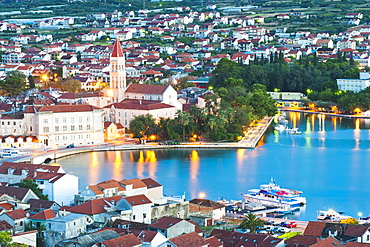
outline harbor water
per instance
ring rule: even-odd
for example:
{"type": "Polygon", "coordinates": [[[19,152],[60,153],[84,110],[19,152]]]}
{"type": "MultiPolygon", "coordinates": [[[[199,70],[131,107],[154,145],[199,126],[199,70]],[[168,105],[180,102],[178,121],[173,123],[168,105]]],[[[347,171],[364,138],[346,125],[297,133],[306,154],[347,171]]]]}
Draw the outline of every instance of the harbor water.
{"type": "Polygon", "coordinates": [[[370,212],[370,162],[370,119],[351,119],[314,114],[290,112],[286,114],[289,121],[287,125],[291,128],[299,128],[302,134],[294,135],[286,131],[276,131],[273,127],[278,124],[272,123],[258,147],[254,149],[176,149],[98,152],[88,153],[69,157],[58,160],[59,164],[63,166],[64,170],[79,177],[80,190],[88,185],[111,179],[119,180],[124,179],[151,177],[164,186],[164,194],[169,195],[180,195],[185,194],[187,199],[198,197],[200,193],[205,193],[206,198],[216,200],[221,198],[239,200],[243,200],[242,194],[253,188],[259,188],[259,184],[267,184],[272,177],[282,187],[290,188],[302,191],[307,200],[307,205],[294,215],[290,215],[289,218],[303,220],[316,220],[316,211],[321,210],[334,209],[355,217],[359,215],[369,216],[370,212]]]}

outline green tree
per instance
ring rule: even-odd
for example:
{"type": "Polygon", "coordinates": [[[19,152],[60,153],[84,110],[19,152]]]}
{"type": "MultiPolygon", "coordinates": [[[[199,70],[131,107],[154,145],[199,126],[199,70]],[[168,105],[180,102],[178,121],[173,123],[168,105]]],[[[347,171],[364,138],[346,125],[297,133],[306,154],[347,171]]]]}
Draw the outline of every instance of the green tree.
{"type": "Polygon", "coordinates": [[[0,233],[0,246],[3,247],[26,247],[29,245],[14,243],[12,243],[12,238],[8,232],[3,231],[1,232],[0,233]]]}
{"type": "Polygon", "coordinates": [[[0,89],[3,90],[4,94],[7,95],[18,95],[26,90],[26,77],[24,73],[14,70],[16,71],[13,71],[7,72],[4,80],[0,80],[0,89]]]}
{"type": "Polygon", "coordinates": [[[185,133],[186,125],[188,125],[190,121],[190,117],[189,113],[179,110],[176,113],[176,118],[175,118],[179,125],[180,124],[182,127],[182,139],[185,140],[185,133]]]}
{"type": "Polygon", "coordinates": [[[156,131],[156,126],[153,119],[152,115],[148,114],[144,115],[141,115],[137,116],[132,120],[131,121],[129,127],[130,132],[135,136],[133,137],[139,138],[140,141],[142,137],[147,138],[150,134],[154,134],[156,131]]]}
{"type": "Polygon", "coordinates": [[[258,217],[254,214],[253,213],[249,213],[243,221],[239,226],[238,228],[243,230],[248,229],[249,229],[251,233],[254,233],[258,227],[260,227],[264,225],[264,221],[258,217]]]}
{"type": "Polygon", "coordinates": [[[48,196],[47,195],[43,195],[41,190],[38,186],[38,185],[34,180],[30,179],[24,179],[20,181],[19,186],[21,188],[27,188],[32,190],[40,199],[44,200],[48,200],[48,196]]]}

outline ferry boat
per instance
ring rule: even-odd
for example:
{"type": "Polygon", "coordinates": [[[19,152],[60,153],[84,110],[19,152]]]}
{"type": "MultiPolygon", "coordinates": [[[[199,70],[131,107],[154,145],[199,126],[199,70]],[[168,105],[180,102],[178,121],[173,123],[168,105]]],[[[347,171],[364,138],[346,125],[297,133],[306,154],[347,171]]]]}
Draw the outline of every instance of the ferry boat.
{"type": "Polygon", "coordinates": [[[251,189],[245,194],[243,196],[247,202],[255,202],[260,203],[267,206],[277,206],[275,207],[287,206],[291,208],[295,208],[306,204],[306,198],[300,195],[302,192],[297,190],[282,188],[278,185],[277,185],[273,179],[271,179],[270,183],[265,185],[260,185],[260,189],[251,189]]]}

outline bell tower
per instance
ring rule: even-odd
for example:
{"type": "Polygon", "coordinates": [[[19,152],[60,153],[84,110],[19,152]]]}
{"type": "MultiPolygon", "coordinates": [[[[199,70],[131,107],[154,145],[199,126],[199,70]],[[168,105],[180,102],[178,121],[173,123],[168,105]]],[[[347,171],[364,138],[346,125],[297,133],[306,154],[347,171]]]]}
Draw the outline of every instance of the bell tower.
{"type": "Polygon", "coordinates": [[[118,38],[119,37],[117,37],[113,45],[113,49],[112,53],[110,57],[110,83],[109,85],[110,95],[112,98],[112,102],[116,103],[122,101],[124,98],[124,92],[126,88],[126,80],[125,61],[125,57],[122,50],[121,44],[118,38]]]}

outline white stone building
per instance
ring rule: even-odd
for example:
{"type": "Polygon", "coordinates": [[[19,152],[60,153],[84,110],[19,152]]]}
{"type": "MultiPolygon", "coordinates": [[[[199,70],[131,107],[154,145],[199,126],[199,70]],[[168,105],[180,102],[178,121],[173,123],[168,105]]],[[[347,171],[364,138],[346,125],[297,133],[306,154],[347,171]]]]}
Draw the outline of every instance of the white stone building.
{"type": "Polygon", "coordinates": [[[76,237],[80,235],[81,233],[86,232],[87,225],[93,224],[93,220],[89,216],[75,213],[68,213],[61,216],[46,220],[46,246],[54,246],[61,241],[67,239],[76,237]]]}
{"type": "Polygon", "coordinates": [[[71,144],[76,146],[100,144],[104,142],[104,109],[89,105],[56,105],[54,106],[44,106],[40,107],[30,106],[26,108],[24,115],[24,122],[26,130],[24,135],[34,135],[46,146],[50,146],[54,148],[61,147],[65,147],[71,144]]]}
{"type": "Polygon", "coordinates": [[[339,90],[348,91],[352,91],[356,93],[357,93],[360,91],[365,89],[370,86],[370,72],[360,72],[360,78],[358,79],[337,79],[337,83],[338,87],[339,90]]]}

